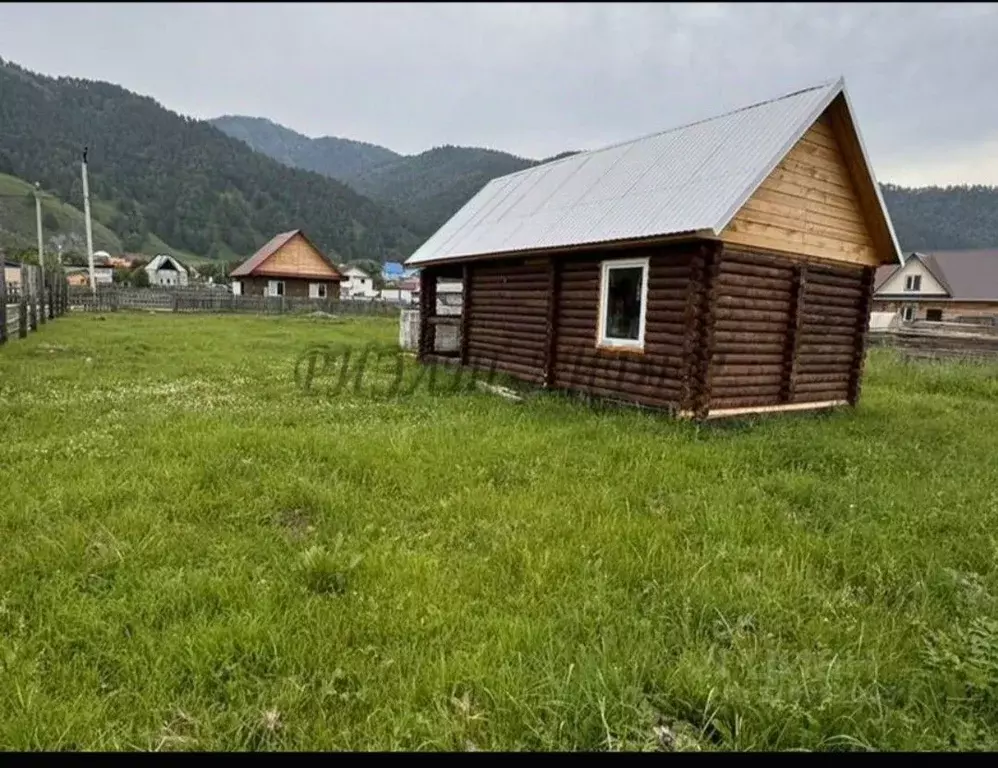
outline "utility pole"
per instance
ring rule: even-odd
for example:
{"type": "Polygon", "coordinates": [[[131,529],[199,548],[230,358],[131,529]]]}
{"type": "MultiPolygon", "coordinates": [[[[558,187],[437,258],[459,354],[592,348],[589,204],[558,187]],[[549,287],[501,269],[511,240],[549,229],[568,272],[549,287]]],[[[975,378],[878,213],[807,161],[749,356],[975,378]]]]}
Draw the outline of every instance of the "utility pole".
{"type": "Polygon", "coordinates": [[[41,303],[40,322],[44,325],[46,314],[48,309],[45,305],[46,299],[44,253],[41,202],[39,193],[40,191],[40,183],[36,181],[34,192],[36,213],[37,245],[38,257],[41,277],[40,278],[40,289],[41,303]]]}
{"type": "Polygon", "coordinates": [[[92,231],[90,207],[87,166],[87,156],[88,148],[84,146],[82,164],[82,177],[84,201],[84,208],[86,235],[86,241],[89,271],[89,279],[92,293],[96,296],[96,289],[94,259],[92,237],[92,231]]]}

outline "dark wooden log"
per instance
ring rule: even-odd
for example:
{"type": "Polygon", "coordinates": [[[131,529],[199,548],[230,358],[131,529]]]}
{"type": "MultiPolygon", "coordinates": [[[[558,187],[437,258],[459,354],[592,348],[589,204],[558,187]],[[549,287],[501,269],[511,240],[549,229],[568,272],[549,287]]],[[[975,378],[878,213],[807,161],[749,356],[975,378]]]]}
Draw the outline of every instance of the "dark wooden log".
{"type": "Polygon", "coordinates": [[[742,289],[748,289],[768,291],[778,294],[789,293],[790,285],[789,279],[763,277],[744,275],[737,273],[721,273],[719,282],[720,288],[724,293],[735,292],[742,289]]]}
{"type": "Polygon", "coordinates": [[[786,313],[791,312],[791,299],[789,293],[785,298],[769,299],[743,297],[739,295],[727,295],[718,298],[718,310],[724,310],[729,311],[733,310],[772,311],[786,313]]]}
{"type": "Polygon", "coordinates": [[[780,401],[789,402],[793,397],[797,373],[799,348],[801,340],[801,329],[804,308],[806,303],[807,283],[807,264],[795,265],[794,272],[793,291],[783,354],[784,355],[783,380],[780,392],[780,401]]]}
{"type": "Polygon", "coordinates": [[[543,350],[529,349],[472,340],[469,346],[468,352],[469,358],[473,357],[508,360],[516,363],[520,363],[541,369],[543,368],[544,356],[543,350]]]}
{"type": "Polygon", "coordinates": [[[768,354],[762,354],[746,349],[744,349],[737,353],[714,354],[714,363],[721,366],[758,365],[763,365],[782,366],[784,362],[784,352],[782,349],[776,352],[768,354]]]}
{"type": "Polygon", "coordinates": [[[784,329],[787,323],[788,311],[774,311],[719,308],[716,313],[717,320],[734,321],[780,323],[784,329]]]}
{"type": "Polygon", "coordinates": [[[743,384],[735,385],[721,384],[716,382],[712,384],[712,399],[715,404],[720,400],[742,397],[767,398],[780,398],[782,387],[778,380],[776,383],[759,385],[743,384]]]}
{"type": "Polygon", "coordinates": [[[695,419],[701,420],[706,418],[710,407],[711,395],[711,382],[714,371],[715,324],[721,310],[718,306],[718,290],[720,270],[723,263],[723,245],[719,242],[713,242],[702,246],[704,267],[702,280],[699,337],[695,352],[697,374],[694,388],[697,394],[693,401],[693,414],[695,419]]]}
{"type": "Polygon", "coordinates": [[[462,271],[462,306],[459,353],[461,365],[467,365],[469,357],[468,348],[473,301],[472,297],[473,265],[465,262],[462,271]]]}
{"type": "Polygon", "coordinates": [[[859,268],[851,269],[846,268],[839,272],[834,273],[823,270],[817,267],[812,267],[812,278],[813,284],[836,288],[855,289],[863,290],[864,282],[862,276],[863,270],[859,268]]]}
{"type": "Polygon", "coordinates": [[[548,285],[547,308],[545,322],[545,338],[542,385],[548,389],[553,386],[557,357],[556,352],[557,346],[560,293],[559,276],[560,262],[553,257],[549,257],[547,265],[548,285]]]}
{"type": "Polygon", "coordinates": [[[743,275],[753,277],[759,277],[782,281],[788,284],[792,278],[792,264],[788,261],[785,265],[777,266],[765,266],[733,258],[726,258],[721,268],[721,275],[743,275]]]}
{"type": "Polygon", "coordinates": [[[493,343],[499,345],[506,345],[512,347],[523,347],[540,349],[544,347],[546,340],[543,333],[515,333],[510,331],[497,329],[490,331],[482,330],[472,331],[468,338],[471,343],[480,342],[493,343]]]}
{"type": "Polygon", "coordinates": [[[851,379],[847,389],[847,399],[850,405],[855,406],[858,402],[861,390],[861,382],[865,357],[867,337],[873,296],[875,272],[874,267],[868,267],[864,269],[863,280],[863,288],[864,292],[856,319],[855,347],[852,363],[851,379]]]}
{"type": "Polygon", "coordinates": [[[430,268],[425,268],[420,271],[420,330],[418,350],[420,359],[425,361],[427,357],[435,353],[435,327],[431,321],[436,313],[436,275],[430,268]]]}
{"type": "Polygon", "coordinates": [[[496,370],[505,372],[525,378],[530,381],[538,382],[542,380],[542,371],[539,367],[535,367],[525,364],[504,360],[500,360],[487,356],[475,355],[473,352],[469,357],[469,362],[472,367],[489,369],[494,367],[496,370]]]}

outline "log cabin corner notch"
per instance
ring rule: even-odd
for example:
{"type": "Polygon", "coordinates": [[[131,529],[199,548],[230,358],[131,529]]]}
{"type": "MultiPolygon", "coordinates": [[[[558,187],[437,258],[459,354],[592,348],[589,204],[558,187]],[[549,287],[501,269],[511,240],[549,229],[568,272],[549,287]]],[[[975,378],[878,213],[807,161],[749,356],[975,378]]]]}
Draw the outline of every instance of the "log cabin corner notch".
{"type": "Polygon", "coordinates": [[[666,409],[683,416],[706,418],[779,410],[806,410],[858,402],[874,272],[878,266],[901,261],[897,241],[856,125],[842,78],[662,133],[546,163],[491,181],[406,261],[421,270],[421,360],[435,359],[433,289],[438,278],[462,279],[465,297],[461,328],[459,363],[495,369],[540,385],[666,409]]]}

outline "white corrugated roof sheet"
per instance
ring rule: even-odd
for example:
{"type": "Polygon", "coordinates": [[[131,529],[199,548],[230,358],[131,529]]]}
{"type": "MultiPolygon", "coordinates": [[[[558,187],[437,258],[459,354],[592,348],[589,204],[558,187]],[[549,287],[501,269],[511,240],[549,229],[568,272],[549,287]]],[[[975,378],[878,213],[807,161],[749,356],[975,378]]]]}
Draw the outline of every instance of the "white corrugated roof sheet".
{"type": "Polygon", "coordinates": [[[720,233],[750,196],[838,94],[844,91],[844,82],[840,79],[709,119],[603,149],[581,153],[492,180],[405,261],[410,266],[488,254],[505,254],[549,248],[688,233],[720,233]]]}

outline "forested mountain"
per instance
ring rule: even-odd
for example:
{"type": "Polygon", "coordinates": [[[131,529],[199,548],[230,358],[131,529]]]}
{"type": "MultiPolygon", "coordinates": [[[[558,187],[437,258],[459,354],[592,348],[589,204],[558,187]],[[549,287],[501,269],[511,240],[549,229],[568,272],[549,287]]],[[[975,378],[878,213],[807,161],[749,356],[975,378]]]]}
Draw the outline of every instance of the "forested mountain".
{"type": "Polygon", "coordinates": [[[271,157],[286,165],[319,173],[343,181],[373,167],[401,159],[402,156],[386,148],[372,144],[335,137],[310,138],[264,118],[232,116],[223,116],[209,121],[223,132],[246,143],[255,150],[271,157]]]}
{"type": "Polygon", "coordinates": [[[977,185],[973,186],[926,187],[912,189],[884,183],[881,189],[903,250],[907,251],[955,250],[981,248],[998,248],[998,187],[977,185]]]}
{"type": "Polygon", "coordinates": [[[195,254],[222,257],[249,254],[277,232],[301,226],[318,245],[340,259],[405,259],[421,241],[397,214],[325,175],[292,169],[252,149],[206,122],[183,117],[144,97],[108,83],[40,76],[0,59],[0,172],[37,181],[63,200],[81,201],[80,149],[88,144],[91,196],[95,198],[94,215],[120,237],[125,250],[136,251],[160,240],[195,254]]]}
{"type": "Polygon", "coordinates": [[[491,179],[531,167],[536,162],[489,149],[443,146],[414,156],[404,157],[394,162],[374,167],[345,179],[346,182],[362,193],[399,211],[416,231],[428,237],[491,179]]]}
{"type": "MultiPolygon", "coordinates": [[[[33,186],[24,180],[0,173],[0,249],[4,249],[9,257],[16,258],[23,251],[34,252],[37,246],[36,212],[33,186]]],[[[85,226],[83,213],[77,208],[43,192],[41,196],[43,215],[42,219],[46,253],[85,253],[85,226]]],[[[95,250],[107,250],[113,253],[120,253],[123,249],[120,238],[100,221],[93,221],[93,240],[95,250]]]]}
{"type": "Polygon", "coordinates": [[[413,156],[404,156],[380,146],[334,137],[310,138],[265,119],[224,115],[209,122],[229,135],[287,165],[324,174],[348,184],[359,192],[398,211],[414,229],[424,236],[431,234],[491,179],[532,166],[537,162],[502,152],[479,148],[443,146],[413,156]]]}

